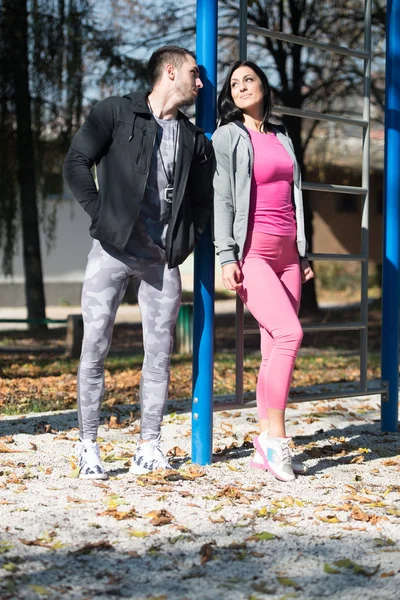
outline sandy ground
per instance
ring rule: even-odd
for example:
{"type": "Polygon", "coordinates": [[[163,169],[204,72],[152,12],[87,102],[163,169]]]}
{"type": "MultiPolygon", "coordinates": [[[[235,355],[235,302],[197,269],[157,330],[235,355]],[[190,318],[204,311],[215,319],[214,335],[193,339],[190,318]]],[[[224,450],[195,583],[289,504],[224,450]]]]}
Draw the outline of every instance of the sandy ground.
{"type": "Polygon", "coordinates": [[[191,424],[190,407],[184,403],[170,403],[163,427],[163,446],[177,457],[173,475],[135,478],[128,475],[129,459],[136,445],[139,419],[129,406],[104,413],[100,430],[101,447],[111,479],[100,484],[76,479],[75,461],[71,457],[77,436],[75,411],[0,418],[0,599],[108,599],[125,598],[163,600],[235,599],[239,600],[328,598],[346,600],[400,599],[400,472],[399,435],[380,433],[378,396],[346,400],[293,405],[288,410],[288,427],[296,445],[296,452],[310,470],[290,484],[279,482],[266,472],[248,469],[252,438],[256,430],[256,409],[220,411],[214,417],[214,463],[202,469],[190,464],[191,424]]]}

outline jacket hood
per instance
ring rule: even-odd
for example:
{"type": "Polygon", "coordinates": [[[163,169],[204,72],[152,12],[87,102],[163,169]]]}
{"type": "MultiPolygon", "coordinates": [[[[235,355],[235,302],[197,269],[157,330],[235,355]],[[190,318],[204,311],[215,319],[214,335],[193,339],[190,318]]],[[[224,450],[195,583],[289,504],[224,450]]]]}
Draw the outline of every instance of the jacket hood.
{"type": "Polygon", "coordinates": [[[133,92],[125,95],[122,97],[129,100],[131,105],[131,109],[135,112],[140,113],[150,113],[150,111],[147,102],[147,98],[150,92],[148,91],[139,91],[133,92]]]}
{"type": "MultiPolygon", "coordinates": [[[[151,91],[138,91],[123,95],[123,98],[129,99],[132,111],[136,113],[140,113],[151,114],[147,101],[147,98],[151,91]]],[[[193,124],[185,114],[178,110],[178,119],[183,121],[189,128],[200,133],[204,133],[203,129],[193,124]]]]}

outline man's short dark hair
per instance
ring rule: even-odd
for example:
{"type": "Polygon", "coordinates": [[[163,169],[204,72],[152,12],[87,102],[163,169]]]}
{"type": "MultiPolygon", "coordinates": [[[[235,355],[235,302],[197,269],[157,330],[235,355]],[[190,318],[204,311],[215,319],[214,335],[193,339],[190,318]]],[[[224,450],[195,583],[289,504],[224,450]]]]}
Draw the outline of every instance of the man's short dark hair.
{"type": "Polygon", "coordinates": [[[171,64],[178,69],[179,69],[189,56],[195,59],[194,53],[185,48],[172,45],[161,47],[155,51],[154,51],[149,60],[148,67],[148,77],[151,87],[155,85],[161,77],[163,69],[166,64],[171,64]]]}

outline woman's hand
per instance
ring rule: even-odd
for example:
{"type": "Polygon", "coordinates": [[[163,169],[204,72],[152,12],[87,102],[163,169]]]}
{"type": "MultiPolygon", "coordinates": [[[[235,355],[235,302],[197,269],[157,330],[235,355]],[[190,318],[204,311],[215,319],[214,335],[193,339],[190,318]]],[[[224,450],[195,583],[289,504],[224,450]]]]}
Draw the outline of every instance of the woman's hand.
{"type": "Polygon", "coordinates": [[[314,273],[308,261],[309,260],[301,260],[300,265],[301,269],[302,281],[303,284],[315,277],[314,276],[314,273]]]}
{"type": "Polygon", "coordinates": [[[242,272],[237,262],[233,262],[227,264],[222,267],[222,278],[225,288],[229,290],[237,292],[242,286],[242,272]]]}

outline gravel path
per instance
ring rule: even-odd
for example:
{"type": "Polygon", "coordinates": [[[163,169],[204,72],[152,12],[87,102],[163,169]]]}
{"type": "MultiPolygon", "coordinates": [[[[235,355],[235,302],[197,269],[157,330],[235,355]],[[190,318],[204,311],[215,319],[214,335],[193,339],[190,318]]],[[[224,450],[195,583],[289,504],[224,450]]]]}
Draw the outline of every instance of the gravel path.
{"type": "Polygon", "coordinates": [[[164,447],[176,456],[177,471],[168,477],[157,476],[134,479],[126,474],[137,437],[138,414],[129,412],[133,407],[119,407],[106,415],[100,429],[101,445],[111,479],[103,484],[77,480],[74,460],[70,459],[77,436],[75,411],[0,418],[0,596],[1,600],[49,598],[71,600],[125,598],[163,600],[190,600],[227,599],[240,600],[324,598],[346,600],[400,599],[400,473],[399,434],[380,434],[378,396],[357,399],[293,405],[288,409],[289,432],[295,437],[296,451],[306,463],[310,471],[292,483],[281,483],[267,473],[248,469],[252,438],[256,430],[256,409],[231,410],[214,414],[214,463],[203,469],[189,463],[190,443],[190,408],[181,403],[171,404],[163,426],[164,447]]]}

